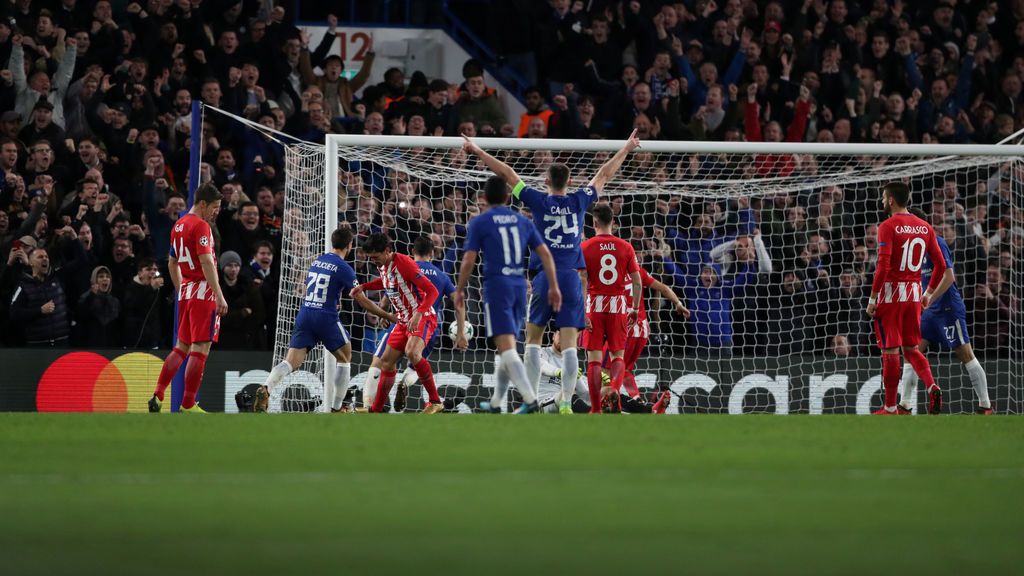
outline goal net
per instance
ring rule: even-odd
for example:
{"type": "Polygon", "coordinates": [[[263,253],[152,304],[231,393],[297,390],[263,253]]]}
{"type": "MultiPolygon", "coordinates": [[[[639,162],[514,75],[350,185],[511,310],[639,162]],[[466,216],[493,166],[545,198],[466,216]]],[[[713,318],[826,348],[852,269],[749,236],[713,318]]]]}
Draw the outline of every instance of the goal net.
{"type": "MultiPolygon", "coordinates": [[[[687,320],[659,292],[644,290],[650,336],[633,372],[643,400],[652,401],[660,391],[672,391],[668,413],[867,413],[881,405],[881,364],[866,306],[876,261],[881,186],[895,180],[910,184],[914,202],[949,245],[955,265],[956,283],[966,308],[966,321],[943,323],[928,334],[954,344],[969,341],[986,372],[989,393],[998,412],[1020,412],[1024,405],[1020,306],[1024,250],[1024,166],[1018,146],[907,146],[644,142],[601,194],[617,215],[618,235],[632,242],[644,268],[675,292],[693,314],[687,320]]],[[[304,145],[288,147],[281,289],[274,362],[285,355],[293,322],[305,292],[305,272],[312,258],[325,249],[329,230],[341,222],[353,226],[358,243],[375,230],[389,233],[399,252],[408,254],[417,236],[429,235],[435,243],[433,262],[455,280],[467,223],[483,206],[477,195],[490,172],[474,157],[466,157],[457,138],[330,136],[326,147],[304,145]]],[[[446,301],[431,361],[441,393],[452,411],[472,412],[493,390],[494,352],[485,337],[478,277],[473,278],[467,294],[468,322],[477,328],[466,352],[454,351],[449,329],[455,307],[446,301]]],[[[545,189],[545,169],[555,161],[568,165],[574,187],[584,186],[621,142],[479,139],[478,143],[514,168],[527,185],[545,189]]],[[[317,349],[272,400],[274,410],[307,411],[319,409],[323,379],[334,364],[317,349]]],[[[934,340],[927,354],[938,383],[946,392],[948,412],[971,412],[977,405],[976,393],[960,359],[934,340]]],[[[345,301],[341,318],[353,337],[352,402],[359,406],[371,352],[385,332],[373,317],[345,301]]],[[[362,282],[376,274],[358,248],[351,260],[362,282]]],[[[421,388],[412,375],[408,412],[422,409],[421,388]]],[[[540,394],[558,387],[557,378],[544,376],[540,394]]],[[[918,386],[915,408],[925,409],[923,387],[918,386]]],[[[589,216],[579,224],[588,236],[593,233],[589,216]]],[[[507,410],[520,400],[510,392],[507,410]]]]}

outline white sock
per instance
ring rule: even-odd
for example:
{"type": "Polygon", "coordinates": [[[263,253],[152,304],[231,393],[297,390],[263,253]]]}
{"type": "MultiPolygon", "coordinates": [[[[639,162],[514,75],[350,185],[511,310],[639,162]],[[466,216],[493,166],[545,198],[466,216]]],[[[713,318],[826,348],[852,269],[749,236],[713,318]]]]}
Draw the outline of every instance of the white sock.
{"type": "MultiPolygon", "coordinates": [[[[527,376],[527,370],[515,349],[511,349],[504,351],[501,355],[501,364],[508,377],[519,392],[525,403],[530,404],[536,402],[537,398],[533,387],[531,386],[527,376]]],[[[536,350],[537,361],[539,365],[539,346],[536,350]]]]}
{"type": "Polygon", "coordinates": [[[418,376],[415,370],[412,366],[407,366],[403,373],[398,381],[404,382],[407,386],[411,386],[418,380],[418,376]]]}
{"type": "Polygon", "coordinates": [[[991,403],[987,387],[987,377],[984,369],[976,357],[972,360],[964,365],[967,371],[973,386],[978,397],[980,406],[984,408],[991,408],[991,403]]]}
{"type": "Polygon", "coordinates": [[[363,400],[363,407],[370,407],[374,401],[381,374],[380,368],[371,366],[364,381],[363,400]]]}
{"type": "Polygon", "coordinates": [[[562,401],[571,402],[572,397],[575,390],[578,379],[578,374],[579,362],[577,349],[571,348],[562,350],[562,357],[563,371],[561,381],[561,397],[562,401]]]}
{"type": "Polygon", "coordinates": [[[283,379],[285,377],[292,372],[292,367],[287,361],[283,361],[273,367],[265,383],[269,391],[272,391],[275,386],[279,384],[283,379]]]}
{"type": "MultiPolygon", "coordinates": [[[[541,374],[541,362],[540,345],[534,344],[526,344],[525,349],[525,370],[531,393],[535,396],[539,387],[539,382],[541,374]]],[[[505,352],[501,355],[504,359],[505,352]]]]}
{"type": "Polygon", "coordinates": [[[496,378],[495,387],[491,400],[491,406],[499,408],[505,405],[507,398],[507,392],[510,382],[506,366],[499,362],[496,362],[495,375],[496,378]]]}
{"type": "Polygon", "coordinates": [[[914,370],[913,366],[908,362],[904,362],[901,380],[901,396],[900,405],[907,409],[912,409],[916,402],[916,390],[918,382],[918,376],[914,370]]]}
{"type": "Polygon", "coordinates": [[[335,392],[334,400],[332,405],[333,409],[338,410],[342,408],[349,384],[351,372],[351,364],[347,363],[338,363],[333,383],[335,392]]]}

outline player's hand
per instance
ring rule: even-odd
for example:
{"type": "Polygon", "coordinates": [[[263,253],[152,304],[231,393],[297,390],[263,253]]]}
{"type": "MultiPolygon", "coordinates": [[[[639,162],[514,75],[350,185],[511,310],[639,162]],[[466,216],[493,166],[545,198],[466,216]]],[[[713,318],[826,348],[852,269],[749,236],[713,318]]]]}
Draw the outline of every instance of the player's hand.
{"type": "Polygon", "coordinates": [[[420,326],[422,319],[422,313],[418,311],[413,313],[407,325],[407,330],[411,333],[415,332],[420,326]]]}
{"type": "Polygon", "coordinates": [[[627,328],[631,328],[637,324],[638,320],[638,311],[635,309],[631,309],[628,313],[627,328]]]}
{"type": "Polygon", "coordinates": [[[548,302],[552,309],[556,312],[560,311],[562,302],[562,296],[557,284],[553,283],[549,286],[548,295],[548,302]]]}
{"type": "Polygon", "coordinates": [[[228,305],[223,295],[218,295],[216,298],[216,311],[219,316],[223,316],[227,314],[228,310],[228,305]]]}
{"type": "Polygon", "coordinates": [[[683,305],[681,301],[675,304],[675,308],[676,312],[684,317],[684,319],[689,319],[691,315],[691,311],[687,307],[683,305]]]}
{"type": "Polygon", "coordinates": [[[55,309],[55,304],[53,300],[48,301],[48,302],[41,306],[41,310],[42,314],[48,315],[53,313],[55,309]]]}
{"type": "Polygon", "coordinates": [[[592,321],[590,316],[589,315],[585,315],[585,328],[588,332],[592,330],[592,321]]]}
{"type": "Polygon", "coordinates": [[[454,343],[455,349],[461,351],[466,351],[468,348],[468,340],[465,333],[459,333],[454,343]]]}
{"type": "Polygon", "coordinates": [[[639,130],[634,129],[627,140],[625,147],[627,152],[631,152],[636,149],[640,147],[640,141],[637,135],[639,130]]]}
{"type": "Polygon", "coordinates": [[[922,296],[921,305],[923,309],[927,309],[932,301],[932,294],[926,291],[922,296]]]}
{"type": "Polygon", "coordinates": [[[479,147],[467,136],[463,134],[462,136],[465,141],[463,145],[463,150],[468,153],[477,154],[479,147]]]}
{"type": "Polygon", "coordinates": [[[866,310],[868,316],[873,318],[875,316],[877,308],[877,304],[873,303],[869,303],[866,310]]]}

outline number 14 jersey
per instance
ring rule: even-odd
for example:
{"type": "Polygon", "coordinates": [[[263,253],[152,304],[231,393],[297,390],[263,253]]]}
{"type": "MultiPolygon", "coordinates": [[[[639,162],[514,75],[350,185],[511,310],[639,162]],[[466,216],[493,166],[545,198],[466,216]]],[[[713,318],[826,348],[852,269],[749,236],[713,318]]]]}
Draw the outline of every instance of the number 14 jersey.
{"type": "Polygon", "coordinates": [[[192,213],[188,213],[177,220],[172,230],[170,255],[176,259],[182,279],[178,297],[179,301],[196,300],[214,302],[215,298],[212,289],[208,286],[198,256],[205,254],[214,254],[214,240],[210,225],[200,217],[192,213]]]}

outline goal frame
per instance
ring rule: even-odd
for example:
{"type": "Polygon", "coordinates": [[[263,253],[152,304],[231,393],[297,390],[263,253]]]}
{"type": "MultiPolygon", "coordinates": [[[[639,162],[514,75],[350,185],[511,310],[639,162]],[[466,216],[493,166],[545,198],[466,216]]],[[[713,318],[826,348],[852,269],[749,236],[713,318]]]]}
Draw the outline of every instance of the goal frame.
{"type": "MultiPolygon", "coordinates": [[[[658,153],[699,154],[809,154],[818,156],[899,156],[932,159],[962,156],[1015,157],[1024,161],[1024,145],[1006,142],[997,144],[889,144],[855,143],[733,142],[711,141],[643,141],[639,150],[658,153]]],[[[332,250],[330,234],[338,226],[339,152],[342,147],[372,146],[377,147],[453,149],[463,146],[465,139],[457,137],[328,134],[325,138],[325,160],[324,165],[326,189],[325,210],[325,251],[332,250]]],[[[557,150],[614,153],[622,147],[624,140],[564,139],[533,139],[481,137],[473,139],[474,143],[486,150],[557,150]]],[[[336,368],[333,357],[329,354],[324,354],[325,382],[332,382],[336,368]]]]}

